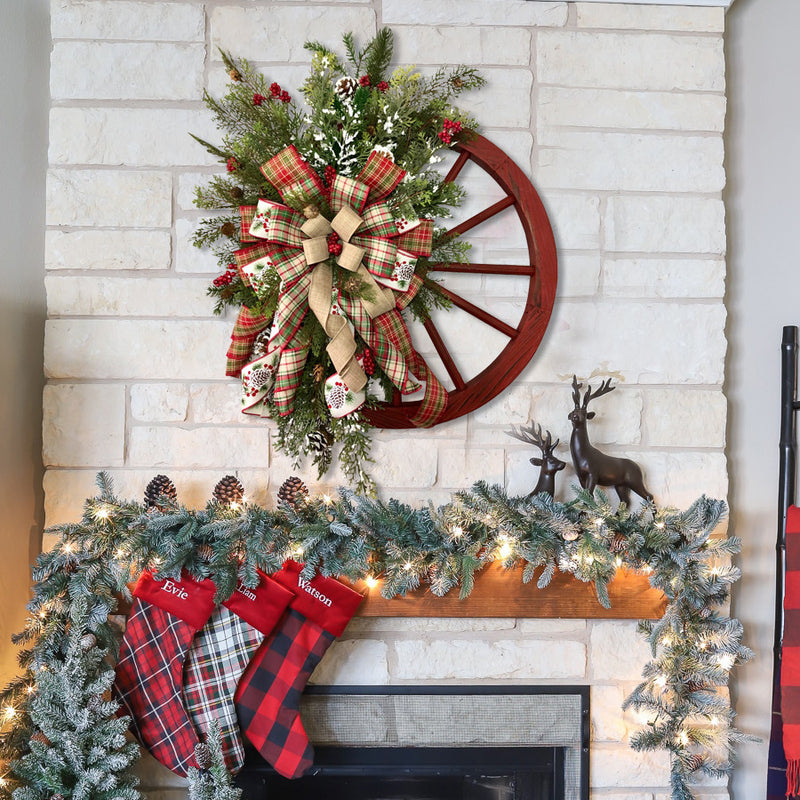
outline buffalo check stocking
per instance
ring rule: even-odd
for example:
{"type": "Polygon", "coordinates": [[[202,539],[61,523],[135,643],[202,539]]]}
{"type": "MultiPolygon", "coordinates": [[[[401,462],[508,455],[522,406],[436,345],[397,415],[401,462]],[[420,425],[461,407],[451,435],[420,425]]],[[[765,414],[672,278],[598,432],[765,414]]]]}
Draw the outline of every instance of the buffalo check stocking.
{"type": "Polygon", "coordinates": [[[134,601],[122,643],[116,670],[115,689],[125,710],[132,717],[132,730],[141,743],[163,764],[179,775],[186,776],[188,767],[197,766],[194,761],[194,748],[200,741],[182,703],[181,690],[184,661],[193,636],[206,623],[214,607],[215,585],[209,580],[198,582],[186,574],[179,580],[166,579],[158,582],[150,572],[144,572],[134,588],[134,601]]]}
{"type": "Polygon", "coordinates": [[[294,595],[291,591],[259,572],[259,585],[252,589],[239,585],[233,595],[214,611],[206,624],[194,638],[186,660],[183,689],[184,705],[198,731],[207,735],[211,721],[217,721],[221,730],[223,755],[228,769],[235,774],[244,765],[244,751],[239,731],[233,697],[239,679],[252,655],[264,639],[275,627],[294,595]]]}
{"type": "Polygon", "coordinates": [[[300,777],[313,763],[313,750],[299,717],[299,701],[309,677],[332,642],[341,634],[362,600],[362,596],[334,579],[317,576],[308,582],[300,576],[302,565],[289,561],[272,577],[296,595],[278,628],[262,645],[244,672],[235,695],[236,707],[243,732],[278,773],[288,778],[300,777]]]}

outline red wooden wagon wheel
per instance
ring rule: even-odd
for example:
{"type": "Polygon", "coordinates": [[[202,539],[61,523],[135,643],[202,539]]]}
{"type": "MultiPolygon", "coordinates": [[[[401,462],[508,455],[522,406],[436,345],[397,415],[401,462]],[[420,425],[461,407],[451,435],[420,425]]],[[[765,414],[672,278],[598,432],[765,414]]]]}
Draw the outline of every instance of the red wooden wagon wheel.
{"type": "MultiPolygon", "coordinates": [[[[527,365],[543,338],[553,308],[557,283],[557,258],[553,232],[540,197],[525,174],[503,151],[482,136],[478,136],[469,142],[456,145],[459,156],[444,180],[453,182],[469,161],[474,162],[501,187],[505,197],[452,228],[453,233],[463,234],[485,223],[509,207],[515,208],[524,232],[528,253],[527,264],[464,263],[434,264],[430,272],[520,276],[528,278],[528,291],[522,315],[514,327],[440,284],[440,288],[454,304],[483,325],[493,328],[509,339],[491,364],[473,377],[464,379],[433,321],[429,319],[424,326],[454,386],[449,392],[448,404],[439,422],[451,420],[475,410],[491,400],[510,385],[527,365]]],[[[410,420],[419,408],[419,402],[403,402],[397,392],[392,400],[366,412],[371,424],[383,428],[403,428],[414,427],[410,420]]]]}

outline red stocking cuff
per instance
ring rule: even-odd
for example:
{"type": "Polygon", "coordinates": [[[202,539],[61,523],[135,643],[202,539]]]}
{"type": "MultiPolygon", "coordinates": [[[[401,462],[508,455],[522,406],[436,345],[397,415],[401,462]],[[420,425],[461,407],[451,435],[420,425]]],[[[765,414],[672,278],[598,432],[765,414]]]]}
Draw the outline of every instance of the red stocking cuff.
{"type": "Polygon", "coordinates": [[[145,571],[140,577],[133,591],[134,596],[146,601],[179,618],[197,630],[203,627],[215,607],[214,596],[216,588],[213,582],[208,579],[198,582],[185,572],[179,580],[170,579],[156,580],[150,571],[145,571]]]}
{"type": "Polygon", "coordinates": [[[240,583],[230,598],[222,604],[243,620],[257,629],[266,636],[270,634],[280,619],[283,613],[294,597],[293,592],[259,571],[260,582],[257,587],[251,589],[240,583]]]}
{"type": "Polygon", "coordinates": [[[296,595],[290,606],[321,627],[326,631],[337,637],[341,635],[362,600],[363,596],[335,579],[317,575],[309,581],[301,577],[302,565],[292,561],[286,561],[281,570],[271,576],[296,595]]]}

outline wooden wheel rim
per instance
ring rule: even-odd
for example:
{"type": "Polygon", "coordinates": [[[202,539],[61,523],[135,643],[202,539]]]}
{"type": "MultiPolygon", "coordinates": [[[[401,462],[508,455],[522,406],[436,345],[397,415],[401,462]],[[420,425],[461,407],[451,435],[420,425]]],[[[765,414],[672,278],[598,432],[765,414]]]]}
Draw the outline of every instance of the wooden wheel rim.
{"type": "MultiPolygon", "coordinates": [[[[477,136],[467,143],[458,144],[455,148],[460,155],[444,180],[454,180],[466,163],[472,160],[500,185],[507,197],[451,229],[461,233],[476,227],[512,205],[516,210],[525,235],[529,259],[527,264],[511,265],[478,264],[446,265],[430,269],[431,273],[453,271],[472,273],[530,276],[528,292],[523,311],[516,327],[508,325],[453,293],[445,289],[455,305],[508,336],[509,340],[491,364],[466,382],[462,379],[432,321],[425,322],[425,327],[455,386],[448,394],[448,404],[438,423],[455,419],[479,408],[501,393],[518,377],[539,347],[548,325],[554,304],[557,285],[557,253],[552,228],[540,197],[526,175],[502,150],[482,136],[477,136]]],[[[394,401],[365,412],[374,427],[398,429],[414,427],[410,420],[419,409],[420,402],[402,403],[397,396],[394,401]]]]}

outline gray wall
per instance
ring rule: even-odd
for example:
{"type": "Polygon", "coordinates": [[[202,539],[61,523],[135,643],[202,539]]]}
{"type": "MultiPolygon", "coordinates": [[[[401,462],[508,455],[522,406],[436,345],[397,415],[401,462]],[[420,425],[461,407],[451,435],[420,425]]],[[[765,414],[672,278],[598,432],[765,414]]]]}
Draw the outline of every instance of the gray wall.
{"type": "Polygon", "coordinates": [[[769,721],[774,607],[774,567],[777,515],[779,395],[779,345],[783,324],[800,324],[800,281],[798,277],[800,238],[798,231],[800,160],[797,143],[800,113],[797,84],[800,62],[797,33],[800,28],[800,4],[795,0],[736,0],[728,15],[727,49],[729,92],[727,139],[728,176],[727,211],[729,254],[728,291],[729,356],[726,389],[730,404],[728,451],[732,481],[732,532],[745,540],[740,561],[744,575],[735,595],[734,612],[745,624],[747,643],[757,651],[757,660],[737,672],[735,691],[741,727],[764,738],[764,744],[744,746],[742,762],[733,779],[735,800],[764,798],[769,721]]]}
{"type": "Polygon", "coordinates": [[[49,16],[47,0],[1,0],[0,5],[0,151],[3,157],[0,203],[0,393],[0,576],[0,682],[4,683],[16,670],[15,650],[8,645],[10,635],[23,627],[30,577],[30,566],[41,542],[42,506],[41,426],[42,352],[44,315],[43,258],[44,194],[46,162],[49,53],[49,16]]]}

